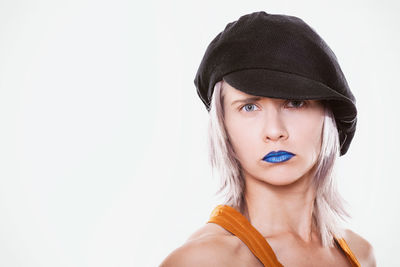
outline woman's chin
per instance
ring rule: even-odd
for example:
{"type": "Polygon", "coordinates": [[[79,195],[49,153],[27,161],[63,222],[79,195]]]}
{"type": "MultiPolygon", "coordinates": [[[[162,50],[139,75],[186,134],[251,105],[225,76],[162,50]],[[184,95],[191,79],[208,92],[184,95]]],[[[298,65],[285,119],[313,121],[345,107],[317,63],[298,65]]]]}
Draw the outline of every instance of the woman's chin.
{"type": "Polygon", "coordinates": [[[305,177],[306,172],[305,171],[307,170],[304,170],[304,174],[301,170],[297,170],[296,168],[290,167],[292,168],[283,168],[265,171],[263,171],[259,173],[255,176],[259,180],[263,182],[267,183],[271,185],[282,186],[289,185],[297,182],[301,180],[305,177]]]}
{"type": "Polygon", "coordinates": [[[287,177],[289,178],[283,177],[281,177],[277,179],[262,179],[262,181],[271,185],[276,186],[284,186],[291,185],[295,183],[301,179],[302,178],[287,177]]]}

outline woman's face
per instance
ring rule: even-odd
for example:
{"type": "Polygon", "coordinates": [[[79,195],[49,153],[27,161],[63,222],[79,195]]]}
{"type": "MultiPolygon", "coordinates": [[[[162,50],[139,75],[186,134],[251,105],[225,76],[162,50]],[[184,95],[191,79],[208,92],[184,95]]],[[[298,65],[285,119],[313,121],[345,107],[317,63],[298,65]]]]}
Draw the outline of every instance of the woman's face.
{"type": "Polygon", "coordinates": [[[290,100],[261,97],[257,100],[245,100],[254,96],[245,93],[234,88],[224,81],[223,85],[225,120],[225,125],[234,149],[243,169],[245,177],[257,179],[275,185],[283,185],[293,183],[309,172],[315,164],[320,151],[324,116],[324,107],[318,100],[290,100]],[[271,163],[263,159],[269,152],[282,150],[296,154],[288,160],[276,163],[271,163]]]}

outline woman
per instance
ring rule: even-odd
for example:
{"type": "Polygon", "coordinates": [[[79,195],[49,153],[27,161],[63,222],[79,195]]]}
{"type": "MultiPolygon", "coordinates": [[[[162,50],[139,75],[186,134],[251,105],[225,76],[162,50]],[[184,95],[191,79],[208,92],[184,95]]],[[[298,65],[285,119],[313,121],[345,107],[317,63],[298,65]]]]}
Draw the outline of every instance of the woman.
{"type": "Polygon", "coordinates": [[[337,219],[349,216],[342,205],[343,201],[336,190],[332,174],[336,158],[346,153],[355,133],[357,114],[354,97],[349,88],[334,54],[318,34],[301,19],[291,16],[265,13],[261,11],[245,15],[227,25],[223,31],[215,37],[208,47],[195,78],[197,92],[210,114],[209,136],[211,166],[217,171],[223,183],[218,192],[225,192],[226,201],[213,210],[207,223],[190,237],[185,244],[172,252],[162,263],[162,267],[175,266],[376,266],[373,249],[369,242],[351,230],[342,228],[337,219]]]}

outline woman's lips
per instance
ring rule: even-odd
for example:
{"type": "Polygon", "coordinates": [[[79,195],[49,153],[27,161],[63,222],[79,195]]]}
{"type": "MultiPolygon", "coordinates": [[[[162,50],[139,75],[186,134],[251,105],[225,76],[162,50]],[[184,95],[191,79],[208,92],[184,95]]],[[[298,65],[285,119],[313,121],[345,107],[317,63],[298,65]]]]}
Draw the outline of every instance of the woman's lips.
{"type": "Polygon", "coordinates": [[[264,156],[263,160],[272,163],[278,163],[287,161],[291,159],[295,154],[285,151],[281,150],[276,152],[274,151],[273,151],[264,156]]]}

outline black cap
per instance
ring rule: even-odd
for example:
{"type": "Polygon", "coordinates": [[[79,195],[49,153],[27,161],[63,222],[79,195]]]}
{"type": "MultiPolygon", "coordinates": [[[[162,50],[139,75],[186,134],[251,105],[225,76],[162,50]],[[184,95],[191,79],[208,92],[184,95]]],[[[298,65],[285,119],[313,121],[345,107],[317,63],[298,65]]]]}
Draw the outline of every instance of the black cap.
{"type": "Polygon", "coordinates": [[[236,21],[227,24],[224,30],[216,36],[208,46],[198,70],[194,81],[199,96],[209,112],[211,99],[215,83],[223,79],[233,87],[248,94],[274,98],[302,100],[325,100],[333,112],[338,129],[342,156],[346,153],[356,130],[357,116],[356,101],[339,66],[336,56],[321,37],[308,25],[298,17],[280,14],[267,14],[264,10],[242,16],[236,21]]]}

